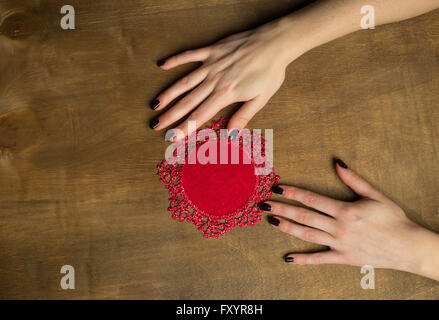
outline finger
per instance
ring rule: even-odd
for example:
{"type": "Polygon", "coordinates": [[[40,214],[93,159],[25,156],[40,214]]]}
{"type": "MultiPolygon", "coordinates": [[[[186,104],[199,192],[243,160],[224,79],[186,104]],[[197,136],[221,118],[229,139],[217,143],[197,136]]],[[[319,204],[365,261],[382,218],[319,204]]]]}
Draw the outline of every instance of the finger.
{"type": "Polygon", "coordinates": [[[344,204],[344,202],[337,200],[324,196],[318,194],[310,191],[295,187],[291,186],[283,186],[278,186],[283,189],[282,195],[287,198],[293,200],[297,201],[307,206],[335,217],[344,204]]]}
{"type": "Polygon", "coordinates": [[[295,253],[289,254],[285,256],[285,262],[289,263],[301,265],[306,265],[329,264],[343,264],[344,262],[343,258],[341,254],[333,250],[324,251],[313,253],[295,253]]]}
{"type": "Polygon", "coordinates": [[[328,246],[333,246],[335,239],[331,235],[326,232],[320,230],[299,225],[288,221],[284,219],[277,216],[271,216],[267,219],[271,225],[276,228],[283,232],[290,234],[300,239],[305,241],[323,245],[328,246]]]}
{"type": "Polygon", "coordinates": [[[355,192],[359,195],[363,197],[370,198],[376,200],[386,200],[387,198],[380,192],[350,169],[347,166],[342,160],[336,159],[336,171],[342,181],[347,185],[355,192]]]}
{"type": "Polygon", "coordinates": [[[237,112],[233,115],[229,121],[228,126],[228,130],[236,129],[241,130],[246,127],[249,121],[253,118],[255,114],[265,106],[268,101],[268,99],[260,97],[257,97],[243,104],[237,112]]]}
{"type": "Polygon", "coordinates": [[[155,130],[160,130],[170,125],[176,121],[182,118],[206,99],[210,95],[214,88],[215,83],[212,81],[204,81],[200,86],[195,89],[190,93],[183,98],[171,108],[167,111],[158,117],[159,121],[159,126],[156,127],[155,130]]]}
{"type": "Polygon", "coordinates": [[[171,102],[176,98],[186,92],[192,89],[203,81],[206,77],[208,73],[205,68],[200,68],[180,79],[170,87],[161,93],[154,102],[159,105],[153,110],[160,110],[167,106],[171,102]]]}
{"type": "MultiPolygon", "coordinates": [[[[185,137],[187,136],[189,127],[189,122],[194,122],[196,128],[198,128],[215,116],[217,112],[232,102],[230,92],[223,90],[219,90],[221,91],[214,92],[196,109],[192,113],[189,118],[176,128],[182,131],[185,137]]],[[[180,136],[176,138],[179,140],[184,136],[180,136]]]]}
{"type": "Polygon", "coordinates": [[[216,43],[216,44],[220,44],[225,43],[242,39],[248,36],[251,32],[252,31],[246,31],[242,32],[239,33],[235,34],[234,34],[223,39],[217,42],[216,43]]]}
{"type": "Polygon", "coordinates": [[[210,51],[208,47],[203,48],[192,50],[188,50],[168,58],[161,62],[160,68],[167,70],[171,69],[177,66],[188,63],[193,62],[205,61],[209,56],[210,51]]]}
{"type": "Polygon", "coordinates": [[[282,216],[295,221],[301,224],[328,232],[330,234],[334,234],[336,227],[336,223],[335,219],[313,211],[307,209],[278,202],[268,201],[259,206],[262,210],[271,209],[267,211],[277,215],[282,216]],[[262,205],[268,203],[269,207],[262,205]]]}

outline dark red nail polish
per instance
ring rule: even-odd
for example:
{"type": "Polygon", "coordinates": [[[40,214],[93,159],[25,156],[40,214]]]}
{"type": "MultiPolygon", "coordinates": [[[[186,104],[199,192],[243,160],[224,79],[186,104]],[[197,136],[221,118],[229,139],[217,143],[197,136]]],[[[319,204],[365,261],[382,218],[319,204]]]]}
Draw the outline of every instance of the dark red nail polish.
{"type": "Polygon", "coordinates": [[[267,220],[268,220],[269,223],[275,226],[279,226],[280,222],[281,221],[273,216],[268,216],[267,220]]]}
{"type": "Polygon", "coordinates": [[[157,66],[161,67],[162,66],[165,64],[166,60],[165,59],[161,59],[157,61],[157,66]]]}
{"type": "Polygon", "coordinates": [[[157,127],[159,124],[159,120],[157,119],[153,119],[150,123],[150,128],[153,129],[157,128],[157,127]]]}
{"type": "Polygon", "coordinates": [[[151,109],[155,110],[156,109],[159,107],[160,103],[161,102],[157,99],[155,99],[150,105],[151,109]]]}
{"type": "Polygon", "coordinates": [[[284,260],[285,258],[285,262],[289,263],[290,262],[294,262],[294,258],[292,257],[285,257],[284,260]]]}
{"type": "Polygon", "coordinates": [[[336,158],[335,161],[339,166],[345,169],[349,168],[348,167],[341,159],[336,158]]]}
{"type": "Polygon", "coordinates": [[[276,194],[282,195],[284,193],[284,189],[278,186],[273,186],[272,188],[272,192],[276,194]]]}
{"type": "Polygon", "coordinates": [[[262,202],[258,204],[258,206],[261,210],[270,212],[272,209],[271,205],[267,203],[263,202],[262,202]]]}

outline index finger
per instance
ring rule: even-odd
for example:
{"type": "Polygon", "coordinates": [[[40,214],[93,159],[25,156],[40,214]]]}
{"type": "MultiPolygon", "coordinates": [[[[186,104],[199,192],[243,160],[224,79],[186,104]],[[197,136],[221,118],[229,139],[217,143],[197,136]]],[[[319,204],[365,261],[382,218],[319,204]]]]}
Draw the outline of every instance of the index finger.
{"type": "Polygon", "coordinates": [[[183,134],[183,136],[178,136],[177,139],[178,141],[188,135],[189,122],[194,122],[197,129],[207,122],[216,115],[216,113],[228,105],[232,103],[229,97],[221,92],[217,92],[211,94],[198,108],[194,110],[187,120],[177,127],[183,134]]]}
{"type": "Polygon", "coordinates": [[[284,190],[281,195],[288,199],[300,202],[301,203],[308,207],[313,208],[321,212],[326,213],[336,218],[337,212],[346,204],[342,201],[336,200],[313,192],[296,187],[290,186],[281,185],[277,186],[284,190]]]}

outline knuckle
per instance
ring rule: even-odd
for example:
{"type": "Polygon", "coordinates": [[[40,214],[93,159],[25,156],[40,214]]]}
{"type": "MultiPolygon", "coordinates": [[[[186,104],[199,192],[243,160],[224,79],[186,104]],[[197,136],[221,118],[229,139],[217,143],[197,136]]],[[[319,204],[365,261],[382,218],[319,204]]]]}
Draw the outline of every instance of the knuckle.
{"type": "Polygon", "coordinates": [[[207,63],[202,63],[204,64],[200,66],[197,72],[207,80],[209,79],[209,72],[208,65],[205,64],[207,63]]]}
{"type": "Polygon", "coordinates": [[[346,220],[351,221],[355,221],[359,219],[358,215],[356,211],[353,207],[348,205],[344,205],[341,209],[340,207],[339,214],[340,218],[346,220]]]}
{"type": "Polygon", "coordinates": [[[313,230],[308,229],[304,231],[302,235],[302,239],[309,242],[314,242],[316,239],[315,234],[313,230]]]}
{"type": "Polygon", "coordinates": [[[321,264],[322,262],[322,255],[317,253],[310,255],[308,259],[309,264],[321,264]]]}
{"type": "Polygon", "coordinates": [[[191,79],[189,76],[187,76],[183,77],[180,81],[180,85],[182,86],[186,86],[190,85],[191,79]]]}
{"type": "Polygon", "coordinates": [[[216,69],[215,65],[208,66],[209,68],[208,72],[207,70],[206,80],[214,84],[218,83],[223,75],[223,72],[219,71],[217,73],[217,67],[216,69]]]}
{"type": "Polygon", "coordinates": [[[212,78],[213,79],[218,79],[222,74],[221,70],[221,66],[219,62],[217,61],[211,61],[213,62],[208,65],[209,69],[209,72],[208,77],[212,78]]]}
{"type": "Polygon", "coordinates": [[[181,105],[184,106],[192,105],[195,104],[195,99],[191,96],[189,95],[185,97],[181,100],[181,105]]]}
{"type": "Polygon", "coordinates": [[[345,238],[347,233],[347,230],[345,226],[340,224],[339,224],[335,227],[334,231],[334,235],[338,238],[345,238]]]}
{"type": "Polygon", "coordinates": [[[311,192],[305,192],[303,196],[303,200],[304,204],[309,205],[315,205],[317,203],[318,199],[316,195],[317,194],[315,194],[311,192]]]}
{"type": "Polygon", "coordinates": [[[280,219],[281,221],[278,227],[282,232],[295,236],[295,229],[293,224],[287,221],[280,219]]]}
{"type": "Polygon", "coordinates": [[[274,214],[275,213],[280,215],[284,215],[285,210],[282,204],[274,202],[267,202],[272,206],[272,210],[274,214]]]}
{"type": "Polygon", "coordinates": [[[298,211],[296,215],[296,221],[302,224],[308,224],[311,222],[312,218],[311,216],[306,210],[302,209],[298,209],[298,211]]]}
{"type": "Polygon", "coordinates": [[[286,197],[290,199],[294,199],[296,198],[296,194],[297,190],[295,188],[291,187],[284,187],[285,193],[285,197],[286,197]]]}
{"type": "Polygon", "coordinates": [[[227,84],[223,85],[215,91],[215,95],[219,98],[225,98],[230,97],[233,89],[233,86],[230,84],[227,84]]]}
{"type": "Polygon", "coordinates": [[[219,82],[221,79],[223,75],[223,72],[219,71],[217,72],[216,70],[212,70],[212,80],[216,82],[219,82]]]}

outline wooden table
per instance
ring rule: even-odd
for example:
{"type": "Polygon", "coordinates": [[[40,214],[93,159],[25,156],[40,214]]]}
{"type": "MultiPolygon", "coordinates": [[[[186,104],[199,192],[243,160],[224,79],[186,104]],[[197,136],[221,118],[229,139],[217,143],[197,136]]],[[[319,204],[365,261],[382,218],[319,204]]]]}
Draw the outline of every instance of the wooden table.
{"type": "MultiPolygon", "coordinates": [[[[360,268],[340,265],[304,266],[286,265],[281,258],[286,252],[315,250],[321,248],[276,231],[264,221],[253,227],[235,229],[219,240],[207,239],[190,224],[173,221],[167,212],[167,193],[156,175],[156,166],[165,153],[164,133],[151,131],[146,124],[156,114],[147,106],[157,93],[197,65],[192,65],[165,72],[156,67],[156,61],[182,50],[208,44],[226,35],[252,27],[287,13],[307,1],[271,0],[131,0],[76,0],[68,2],[76,9],[76,30],[61,30],[60,1],[32,1],[0,0],[0,266],[0,298],[70,299],[75,298],[226,299],[383,299],[439,299],[439,282],[392,270],[376,270],[376,290],[362,290],[360,268]],[[60,269],[64,264],[75,267],[76,290],[62,290],[60,269]]],[[[353,199],[353,193],[339,181],[332,167],[332,157],[338,156],[400,205],[413,220],[435,231],[439,229],[439,15],[438,10],[414,19],[352,34],[311,51],[290,65],[284,85],[267,105],[250,123],[249,128],[274,128],[274,167],[284,183],[297,185],[343,200],[353,199]]],[[[237,106],[232,106],[220,114],[229,116],[237,106]]]]}

